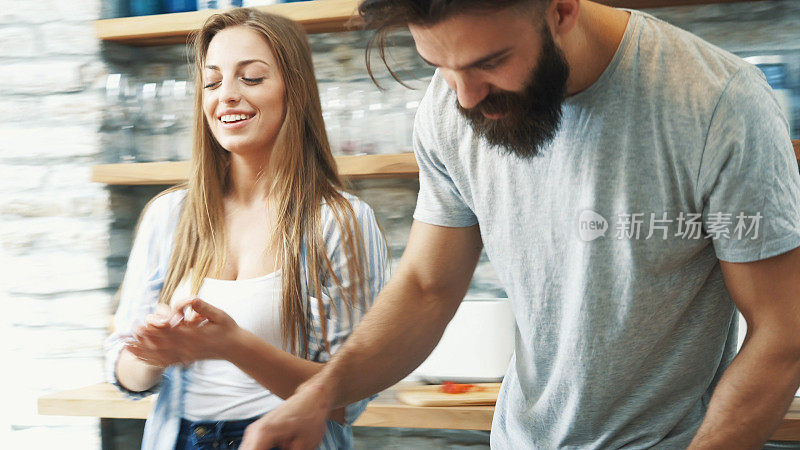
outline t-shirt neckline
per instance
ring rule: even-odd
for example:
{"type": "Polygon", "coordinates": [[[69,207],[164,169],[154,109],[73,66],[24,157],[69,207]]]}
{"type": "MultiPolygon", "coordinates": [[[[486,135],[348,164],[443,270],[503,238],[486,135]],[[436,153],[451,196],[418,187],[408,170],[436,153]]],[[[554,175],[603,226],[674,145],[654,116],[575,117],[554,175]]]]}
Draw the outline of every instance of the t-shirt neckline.
{"type": "Polygon", "coordinates": [[[585,101],[584,99],[590,97],[597,91],[610,82],[618,67],[629,51],[635,41],[634,36],[639,30],[643,19],[641,11],[620,8],[630,13],[630,15],[626,29],[622,39],[611,61],[602,73],[600,77],[586,89],[565,99],[565,104],[575,103],[585,101]]]}

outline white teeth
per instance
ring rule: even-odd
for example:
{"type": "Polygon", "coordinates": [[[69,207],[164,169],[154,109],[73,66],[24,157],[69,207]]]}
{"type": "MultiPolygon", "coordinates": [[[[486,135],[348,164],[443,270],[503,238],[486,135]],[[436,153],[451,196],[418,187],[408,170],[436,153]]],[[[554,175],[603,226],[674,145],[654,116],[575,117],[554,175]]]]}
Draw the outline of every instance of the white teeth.
{"type": "Polygon", "coordinates": [[[242,114],[231,114],[227,115],[224,115],[219,118],[223,122],[234,122],[242,120],[248,119],[250,116],[242,114]]]}

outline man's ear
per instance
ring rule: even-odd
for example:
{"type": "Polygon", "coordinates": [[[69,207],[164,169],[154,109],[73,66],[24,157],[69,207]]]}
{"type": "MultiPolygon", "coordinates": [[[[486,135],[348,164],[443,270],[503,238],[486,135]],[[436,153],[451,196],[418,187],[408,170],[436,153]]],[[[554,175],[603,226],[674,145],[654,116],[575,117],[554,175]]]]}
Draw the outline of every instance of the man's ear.
{"type": "Polygon", "coordinates": [[[578,20],[580,9],[580,0],[553,0],[545,12],[546,18],[553,32],[556,36],[568,34],[576,25],[578,20]]]}

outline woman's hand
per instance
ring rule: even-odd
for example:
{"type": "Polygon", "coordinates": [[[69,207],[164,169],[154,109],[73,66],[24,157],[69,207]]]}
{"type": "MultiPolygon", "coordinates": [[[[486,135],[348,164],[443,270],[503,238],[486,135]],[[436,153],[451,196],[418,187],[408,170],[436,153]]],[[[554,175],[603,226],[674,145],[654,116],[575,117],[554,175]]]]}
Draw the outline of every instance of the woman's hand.
{"type": "Polygon", "coordinates": [[[139,359],[151,365],[163,368],[173,364],[187,365],[197,360],[212,359],[224,359],[231,345],[235,344],[241,330],[233,319],[221,310],[197,298],[191,298],[176,304],[171,315],[164,314],[164,310],[157,310],[156,314],[147,317],[146,324],[137,328],[134,333],[137,340],[126,345],[126,349],[139,359]]]}

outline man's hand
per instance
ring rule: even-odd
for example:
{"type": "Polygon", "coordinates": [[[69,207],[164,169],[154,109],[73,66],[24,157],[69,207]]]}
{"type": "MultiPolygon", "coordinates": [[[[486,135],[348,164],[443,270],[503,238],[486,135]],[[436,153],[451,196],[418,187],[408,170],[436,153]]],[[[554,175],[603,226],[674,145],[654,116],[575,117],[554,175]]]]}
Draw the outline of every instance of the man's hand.
{"type": "Polygon", "coordinates": [[[325,389],[314,386],[305,385],[298,388],[297,392],[285,401],[281,406],[267,414],[246,428],[240,450],[269,450],[275,448],[279,448],[283,450],[313,450],[319,445],[326,431],[326,421],[330,413],[330,402],[325,389]]]}

